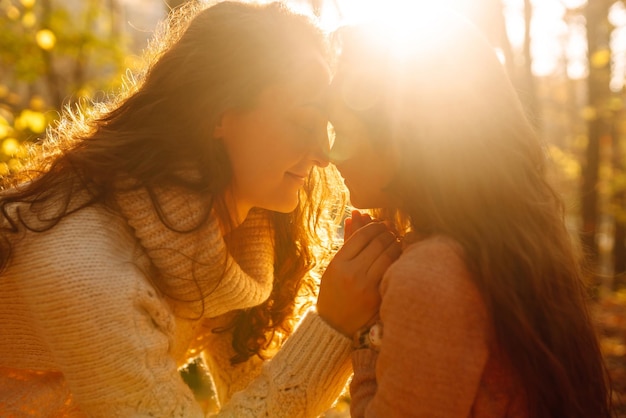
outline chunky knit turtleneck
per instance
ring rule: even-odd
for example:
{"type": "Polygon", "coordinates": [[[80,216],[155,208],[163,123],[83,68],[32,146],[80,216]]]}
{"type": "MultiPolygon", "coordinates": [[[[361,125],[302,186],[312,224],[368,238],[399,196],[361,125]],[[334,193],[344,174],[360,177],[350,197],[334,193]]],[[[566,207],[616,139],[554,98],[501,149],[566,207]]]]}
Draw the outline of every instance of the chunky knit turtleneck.
{"type": "Polygon", "coordinates": [[[159,285],[174,301],[185,301],[193,303],[175,303],[179,315],[196,316],[202,314],[213,317],[232,310],[256,306],[267,299],[272,289],[274,255],[271,226],[263,211],[253,210],[236,232],[244,251],[238,251],[236,261],[227,248],[217,217],[212,215],[203,223],[207,202],[199,197],[170,189],[157,191],[161,215],[157,211],[145,188],[119,195],[118,202],[121,210],[152,263],[159,270],[159,285]]]}
{"type": "MultiPolygon", "coordinates": [[[[265,362],[254,356],[244,363],[231,365],[229,360],[234,354],[231,334],[210,332],[231,314],[226,311],[252,306],[265,300],[272,287],[273,252],[271,228],[262,213],[254,211],[237,230],[240,251],[231,252],[223,239],[217,219],[210,219],[194,232],[176,232],[194,227],[202,214],[202,202],[174,192],[159,190],[158,195],[164,217],[174,229],[166,228],[144,190],[126,193],[118,199],[121,214],[96,205],[79,210],[44,232],[24,232],[14,239],[11,260],[0,276],[0,416],[20,416],[25,411],[56,416],[125,417],[144,416],[167,417],[199,417],[205,414],[177,370],[192,355],[195,342],[202,337],[203,357],[214,379],[221,406],[218,417],[313,417],[323,413],[340,393],[351,371],[349,361],[350,341],[327,325],[315,312],[309,312],[273,359],[265,362]],[[204,310],[200,318],[197,304],[187,313],[179,299],[198,300],[201,293],[204,310]],[[163,290],[172,292],[169,299],[154,285],[165,280],[172,284],[163,290]]],[[[24,206],[19,211],[26,216],[34,215],[24,206]]]]}

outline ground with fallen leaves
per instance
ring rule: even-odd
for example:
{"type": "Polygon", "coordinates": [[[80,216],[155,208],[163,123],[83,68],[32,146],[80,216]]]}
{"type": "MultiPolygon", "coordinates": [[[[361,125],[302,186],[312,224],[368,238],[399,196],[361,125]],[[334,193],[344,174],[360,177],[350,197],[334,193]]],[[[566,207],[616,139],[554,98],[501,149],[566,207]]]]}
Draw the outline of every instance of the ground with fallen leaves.
{"type": "Polygon", "coordinates": [[[617,417],[626,417],[626,290],[621,290],[602,297],[601,300],[593,305],[593,313],[599,333],[601,346],[612,382],[613,390],[613,401],[617,417]]]}

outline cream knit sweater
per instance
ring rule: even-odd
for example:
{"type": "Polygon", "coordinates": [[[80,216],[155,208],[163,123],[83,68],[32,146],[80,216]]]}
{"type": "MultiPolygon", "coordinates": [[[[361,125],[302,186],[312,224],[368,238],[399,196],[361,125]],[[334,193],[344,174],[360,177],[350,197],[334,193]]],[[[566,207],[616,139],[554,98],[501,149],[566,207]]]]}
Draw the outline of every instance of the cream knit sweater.
{"type": "MultiPolygon", "coordinates": [[[[340,393],[350,373],[350,341],[324,323],[314,311],[308,313],[277,355],[264,363],[256,357],[232,367],[228,360],[233,354],[228,333],[213,334],[210,329],[223,322],[229,311],[254,306],[265,300],[271,291],[273,272],[272,234],[266,220],[254,211],[236,232],[245,243],[244,251],[233,256],[229,253],[216,219],[212,219],[204,229],[190,234],[176,233],[162,226],[145,192],[133,192],[119,197],[123,217],[98,206],[83,209],[65,218],[52,229],[40,233],[24,232],[14,239],[10,263],[0,277],[0,416],[23,416],[32,411],[38,416],[54,412],[54,416],[125,417],[199,417],[205,414],[176,369],[201,351],[213,376],[222,406],[216,417],[314,417],[326,410],[340,393]],[[150,280],[151,265],[168,277],[175,295],[197,297],[194,276],[206,290],[203,301],[188,308],[173,300],[163,297],[150,280]],[[203,302],[205,314],[198,318],[203,302]]],[[[161,191],[159,198],[168,219],[178,230],[193,226],[201,202],[171,191],[161,191]]],[[[36,223],[36,215],[22,207],[20,212],[36,223]]]]}

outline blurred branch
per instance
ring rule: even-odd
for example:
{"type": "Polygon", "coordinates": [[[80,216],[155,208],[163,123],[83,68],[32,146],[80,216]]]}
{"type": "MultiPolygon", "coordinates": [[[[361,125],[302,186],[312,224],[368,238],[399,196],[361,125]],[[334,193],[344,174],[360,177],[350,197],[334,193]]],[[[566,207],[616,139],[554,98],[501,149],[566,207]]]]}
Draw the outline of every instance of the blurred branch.
{"type": "Polygon", "coordinates": [[[534,79],[532,71],[532,62],[531,45],[532,39],[530,34],[532,21],[533,11],[531,0],[524,0],[524,24],[523,59],[523,73],[522,78],[524,86],[526,90],[526,94],[523,98],[527,109],[531,115],[537,115],[537,105],[535,91],[534,79]]]}
{"type": "MultiPolygon", "coordinates": [[[[51,51],[40,49],[42,55],[45,68],[45,79],[52,106],[56,108],[61,108],[63,100],[59,83],[59,79],[53,65],[53,57],[51,51]]],[[[42,7],[42,29],[47,29],[49,20],[52,12],[52,8],[50,0],[39,0],[42,7]]]]}

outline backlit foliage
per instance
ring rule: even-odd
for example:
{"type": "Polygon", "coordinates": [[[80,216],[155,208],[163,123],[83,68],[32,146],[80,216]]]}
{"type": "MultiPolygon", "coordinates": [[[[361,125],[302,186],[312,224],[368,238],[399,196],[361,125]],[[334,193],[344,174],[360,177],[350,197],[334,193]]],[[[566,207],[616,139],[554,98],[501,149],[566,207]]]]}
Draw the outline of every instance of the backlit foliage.
{"type": "Polygon", "coordinates": [[[115,1],[91,0],[79,1],[28,0],[0,0],[0,105],[0,175],[20,167],[20,160],[25,154],[24,142],[36,140],[44,135],[46,127],[57,118],[60,109],[81,99],[103,96],[98,92],[112,90],[121,79],[119,74],[124,66],[132,62],[127,59],[129,55],[128,42],[121,29],[119,4],[115,1]]]}

